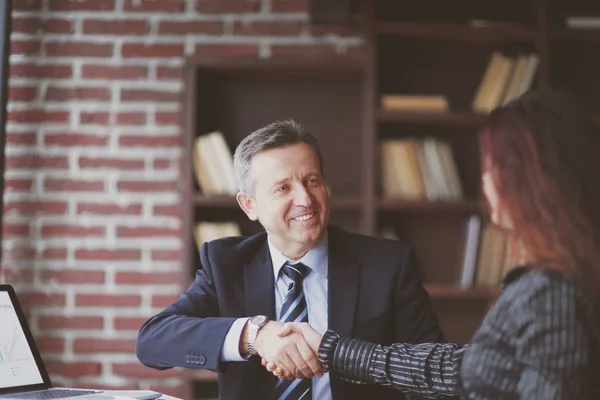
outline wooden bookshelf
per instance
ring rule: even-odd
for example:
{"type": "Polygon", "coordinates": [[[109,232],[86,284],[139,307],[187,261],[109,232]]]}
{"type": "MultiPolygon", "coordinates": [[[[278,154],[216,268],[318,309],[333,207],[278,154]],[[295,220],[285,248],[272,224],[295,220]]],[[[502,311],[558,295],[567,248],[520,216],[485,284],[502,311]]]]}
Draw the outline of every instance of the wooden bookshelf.
{"type": "MultiPolygon", "coordinates": [[[[364,58],[350,57],[275,59],[190,59],[186,66],[185,130],[183,166],[182,205],[184,244],[182,263],[185,283],[198,266],[197,248],[192,233],[196,221],[238,220],[244,234],[254,233],[260,227],[250,224],[232,196],[206,196],[201,193],[194,180],[191,153],[196,136],[218,129],[224,133],[231,150],[251,131],[277,119],[295,118],[318,135],[324,154],[326,176],[332,190],[332,222],[360,233],[378,235],[383,227],[392,227],[401,240],[413,246],[425,283],[449,340],[464,343],[475,330],[490,304],[499,295],[499,288],[458,288],[465,242],[465,225],[470,215],[477,214],[486,219],[481,190],[477,130],[485,120],[485,115],[472,112],[471,104],[490,55],[496,50],[510,55],[534,52],[541,58],[533,87],[556,87],[572,92],[600,118],[600,82],[593,78],[600,67],[600,56],[595,50],[600,30],[567,29],[564,22],[567,15],[595,15],[592,1],[576,2],[579,6],[560,0],[510,0],[494,3],[464,0],[459,3],[428,0],[413,2],[372,0],[361,3],[360,19],[365,39],[364,58]],[[381,197],[379,140],[428,136],[447,140],[453,149],[466,198],[460,201],[414,201],[381,197]],[[450,104],[450,112],[383,111],[379,106],[379,96],[385,93],[426,94],[445,94],[450,104]],[[472,26],[471,20],[494,21],[489,27],[472,26]]],[[[189,381],[212,381],[215,374],[186,370],[183,376],[189,381]]]]}

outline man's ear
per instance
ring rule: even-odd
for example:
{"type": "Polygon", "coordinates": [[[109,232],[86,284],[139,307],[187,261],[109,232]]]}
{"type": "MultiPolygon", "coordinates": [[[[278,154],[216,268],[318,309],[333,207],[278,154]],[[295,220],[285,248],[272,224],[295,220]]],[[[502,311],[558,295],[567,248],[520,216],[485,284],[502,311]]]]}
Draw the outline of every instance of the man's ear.
{"type": "Polygon", "coordinates": [[[240,192],[236,195],[237,201],[242,210],[243,210],[250,220],[255,221],[258,219],[257,211],[256,208],[256,204],[254,198],[246,193],[240,192]]]}

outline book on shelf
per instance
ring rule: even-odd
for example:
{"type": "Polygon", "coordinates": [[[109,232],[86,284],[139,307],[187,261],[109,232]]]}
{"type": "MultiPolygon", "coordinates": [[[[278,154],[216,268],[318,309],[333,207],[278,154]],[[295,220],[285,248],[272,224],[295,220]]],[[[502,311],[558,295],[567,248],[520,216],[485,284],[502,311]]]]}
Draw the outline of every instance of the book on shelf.
{"type": "Polygon", "coordinates": [[[532,85],[539,63],[539,56],[533,53],[529,54],[524,54],[514,57],[505,56],[499,50],[492,53],[477,90],[472,105],[472,109],[477,112],[484,113],[488,113],[498,106],[503,105],[525,93],[532,85]]]}
{"type": "Polygon", "coordinates": [[[467,228],[461,275],[459,283],[461,287],[477,286],[496,287],[500,285],[504,277],[513,268],[518,265],[523,255],[522,246],[514,240],[510,240],[503,230],[490,222],[483,223],[479,217],[474,215],[470,217],[467,223],[467,228]]]}
{"type": "Polygon", "coordinates": [[[381,180],[383,197],[410,199],[415,200],[460,200],[464,197],[462,185],[451,149],[448,143],[434,138],[427,138],[423,140],[411,139],[384,139],[380,141],[381,180]]]}
{"type": "Polygon", "coordinates": [[[201,190],[204,194],[225,195],[235,195],[237,191],[233,170],[233,159],[232,154],[221,132],[215,131],[197,137],[194,143],[193,154],[193,163],[196,178],[201,190]]]}
{"type": "Polygon", "coordinates": [[[600,16],[571,16],[566,18],[565,23],[568,28],[575,29],[600,29],[600,16]]]}
{"type": "Polygon", "coordinates": [[[226,222],[200,222],[196,224],[193,231],[195,240],[197,245],[199,249],[203,243],[222,238],[224,237],[237,236],[241,236],[241,231],[239,225],[235,222],[230,221],[226,222]]]}
{"type": "Polygon", "coordinates": [[[448,101],[446,97],[442,95],[419,95],[397,94],[386,94],[381,96],[381,106],[382,110],[387,111],[437,112],[448,112],[449,108],[448,101]]]}

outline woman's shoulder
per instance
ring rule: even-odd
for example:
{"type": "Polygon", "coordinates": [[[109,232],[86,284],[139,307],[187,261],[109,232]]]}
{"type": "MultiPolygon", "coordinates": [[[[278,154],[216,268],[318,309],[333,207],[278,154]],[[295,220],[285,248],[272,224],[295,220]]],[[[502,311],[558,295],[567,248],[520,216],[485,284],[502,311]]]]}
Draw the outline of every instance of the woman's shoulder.
{"type": "Polygon", "coordinates": [[[517,307],[522,306],[530,307],[540,302],[545,303],[549,305],[556,302],[561,303],[565,305],[570,302],[583,303],[591,306],[596,302],[582,282],[573,276],[566,272],[555,269],[538,266],[528,265],[515,268],[503,279],[503,289],[499,301],[504,300],[509,301],[517,307]]]}

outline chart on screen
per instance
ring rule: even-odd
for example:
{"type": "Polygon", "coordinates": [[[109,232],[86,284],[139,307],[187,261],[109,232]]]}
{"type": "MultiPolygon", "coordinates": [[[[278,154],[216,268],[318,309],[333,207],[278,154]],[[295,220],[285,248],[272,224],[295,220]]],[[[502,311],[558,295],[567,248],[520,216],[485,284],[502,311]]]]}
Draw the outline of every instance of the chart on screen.
{"type": "Polygon", "coordinates": [[[0,388],[11,387],[35,383],[42,383],[43,381],[30,348],[27,341],[17,315],[11,302],[8,293],[0,292],[0,388]]]}

